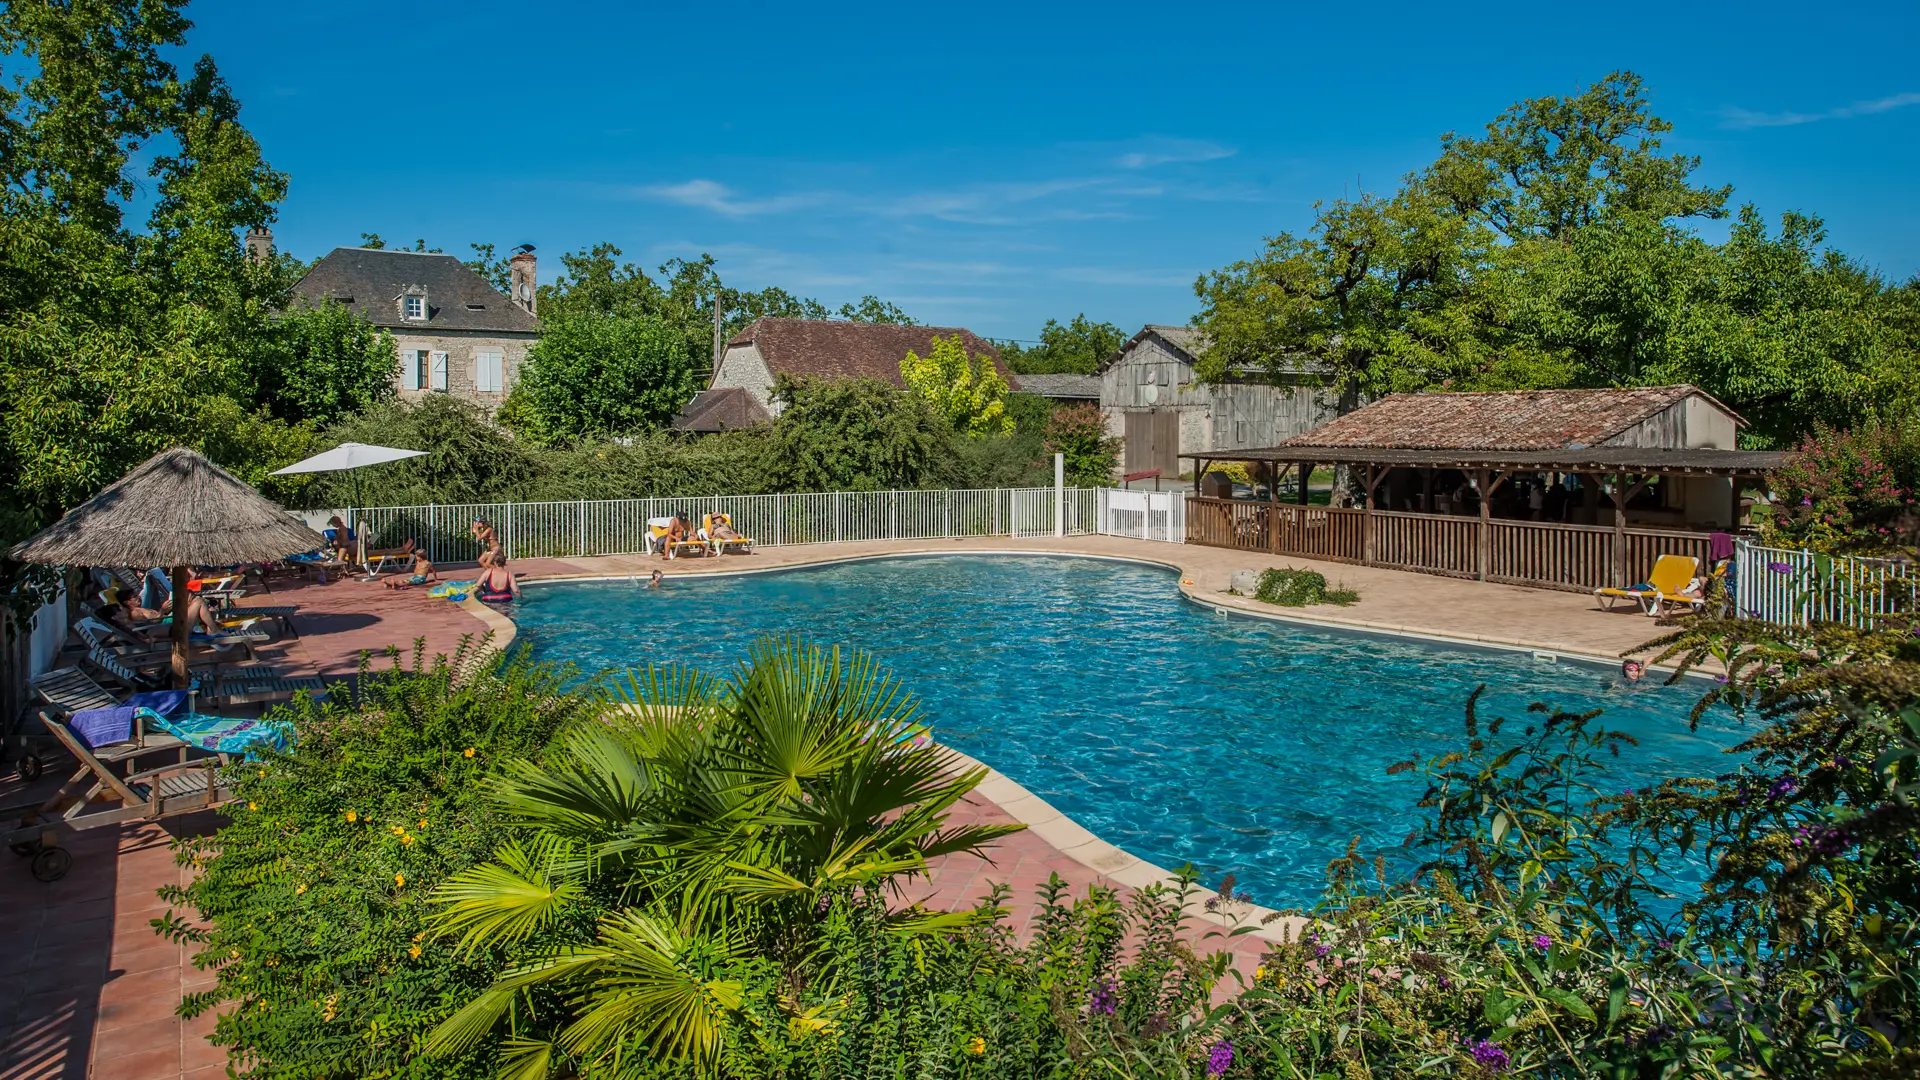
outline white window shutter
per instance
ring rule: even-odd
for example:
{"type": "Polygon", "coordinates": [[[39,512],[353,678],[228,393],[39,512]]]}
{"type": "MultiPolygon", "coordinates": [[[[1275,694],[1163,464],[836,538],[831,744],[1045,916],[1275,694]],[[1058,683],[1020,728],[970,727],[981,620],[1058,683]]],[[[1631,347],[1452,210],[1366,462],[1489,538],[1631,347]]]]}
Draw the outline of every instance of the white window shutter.
{"type": "Polygon", "coordinates": [[[487,392],[489,388],[487,369],[488,355],[483,351],[475,351],[473,362],[473,376],[475,391],[480,392],[487,392]]]}
{"type": "Polygon", "coordinates": [[[406,390],[420,390],[417,354],[412,350],[403,350],[400,354],[401,380],[401,389],[406,390]]]}
{"type": "Polygon", "coordinates": [[[431,356],[430,381],[431,389],[444,392],[448,387],[448,353],[441,351],[432,351],[431,356]]]}
{"type": "Polygon", "coordinates": [[[503,391],[502,378],[502,354],[495,350],[480,350],[475,353],[475,383],[477,391],[497,393],[503,391]]]}

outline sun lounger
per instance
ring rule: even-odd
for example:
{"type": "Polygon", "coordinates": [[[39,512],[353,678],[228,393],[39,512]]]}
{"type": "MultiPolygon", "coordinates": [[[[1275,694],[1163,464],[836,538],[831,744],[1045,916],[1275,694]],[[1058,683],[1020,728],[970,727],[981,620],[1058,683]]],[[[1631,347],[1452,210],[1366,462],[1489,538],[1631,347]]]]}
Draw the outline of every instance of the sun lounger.
{"type": "Polygon", "coordinates": [[[743,548],[746,552],[751,553],[755,541],[750,538],[739,536],[722,539],[714,539],[714,531],[719,525],[733,530],[733,522],[729,514],[722,513],[713,513],[706,515],[700,535],[710,543],[714,554],[724,554],[728,546],[743,548]]]}
{"type": "Polygon", "coordinates": [[[1643,611],[1651,611],[1660,603],[1683,604],[1695,609],[1703,605],[1703,598],[1681,595],[1697,574],[1698,560],[1688,556],[1669,554],[1658,557],[1647,581],[1622,588],[1598,588],[1593,592],[1609,611],[1616,600],[1630,599],[1638,603],[1643,611]]]}
{"type": "MultiPolygon", "coordinates": [[[[0,810],[0,840],[30,860],[31,873],[39,880],[51,882],[65,876],[72,863],[72,855],[58,844],[64,834],[131,821],[168,819],[230,802],[233,792],[220,781],[221,759],[214,758],[180,761],[119,776],[106,759],[60,719],[43,712],[42,720],[49,732],[81,762],[80,780],[92,783],[81,796],[62,795],[62,802],[71,805],[31,805],[0,810]]],[[[119,759],[126,760],[163,749],[178,751],[178,745],[160,747],[150,743],[119,759]]]]}
{"type": "MultiPolygon", "coordinates": [[[[28,687],[31,694],[62,720],[90,710],[110,709],[122,705],[121,697],[100,684],[78,667],[67,667],[46,672],[29,680],[28,687]]],[[[22,746],[15,764],[19,776],[26,781],[36,780],[44,770],[49,757],[38,740],[29,740],[23,733],[22,746]]],[[[144,729],[134,729],[129,734],[129,749],[143,749],[147,740],[144,729]]],[[[161,748],[178,745],[169,737],[162,737],[161,748]]],[[[113,752],[102,750],[103,757],[109,760],[119,760],[113,752]]]]}
{"type": "MultiPolygon", "coordinates": [[[[93,647],[82,661],[132,691],[162,688],[169,678],[171,657],[166,653],[126,655],[101,647],[93,647]]],[[[191,665],[188,671],[195,676],[193,686],[210,699],[221,697],[210,685],[210,680],[222,670],[254,672],[257,681],[282,677],[279,669],[266,665],[236,668],[217,662],[213,664],[191,665]]]]}

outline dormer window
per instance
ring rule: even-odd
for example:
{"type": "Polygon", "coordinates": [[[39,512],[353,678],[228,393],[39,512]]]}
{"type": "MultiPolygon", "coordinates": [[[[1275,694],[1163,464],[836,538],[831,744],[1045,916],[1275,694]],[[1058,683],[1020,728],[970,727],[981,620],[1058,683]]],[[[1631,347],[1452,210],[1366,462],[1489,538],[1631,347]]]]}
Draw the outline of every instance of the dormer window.
{"type": "Polygon", "coordinates": [[[427,322],[431,312],[428,301],[427,289],[419,285],[409,285],[396,298],[398,315],[404,322],[427,322]]]}
{"type": "Polygon", "coordinates": [[[426,316],[426,305],[425,298],[420,296],[406,296],[404,300],[404,317],[410,320],[424,320],[426,316]]]}

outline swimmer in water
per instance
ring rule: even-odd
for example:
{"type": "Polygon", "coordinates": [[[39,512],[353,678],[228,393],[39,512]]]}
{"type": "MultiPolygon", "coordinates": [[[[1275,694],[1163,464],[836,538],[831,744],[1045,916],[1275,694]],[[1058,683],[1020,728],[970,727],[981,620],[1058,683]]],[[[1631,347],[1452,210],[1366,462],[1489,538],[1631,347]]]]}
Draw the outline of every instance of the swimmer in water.
{"type": "Polygon", "coordinates": [[[663,572],[658,569],[654,569],[651,574],[649,581],[646,587],[650,589],[658,589],[662,587],[663,583],[663,572]]]}
{"type": "Polygon", "coordinates": [[[1645,670],[1645,666],[1641,661],[1629,659],[1623,662],[1621,671],[1628,684],[1637,684],[1643,677],[1645,670]]]}

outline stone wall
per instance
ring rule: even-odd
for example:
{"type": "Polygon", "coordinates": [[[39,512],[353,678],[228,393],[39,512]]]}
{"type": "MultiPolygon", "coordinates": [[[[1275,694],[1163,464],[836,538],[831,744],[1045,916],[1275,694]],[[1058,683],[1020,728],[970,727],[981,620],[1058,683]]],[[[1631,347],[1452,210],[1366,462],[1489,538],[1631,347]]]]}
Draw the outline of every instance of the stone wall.
{"type": "Polygon", "coordinates": [[[405,368],[396,371],[396,385],[403,400],[416,401],[428,395],[442,392],[475,403],[490,413],[498,409],[518,379],[519,370],[534,340],[534,335],[508,336],[490,332],[443,331],[432,335],[394,331],[394,337],[402,365],[412,363],[417,351],[442,351],[448,354],[447,385],[444,391],[423,387],[417,390],[406,389],[405,368]],[[496,349],[502,356],[502,391],[483,392],[476,389],[476,366],[479,352],[496,349]]]}

